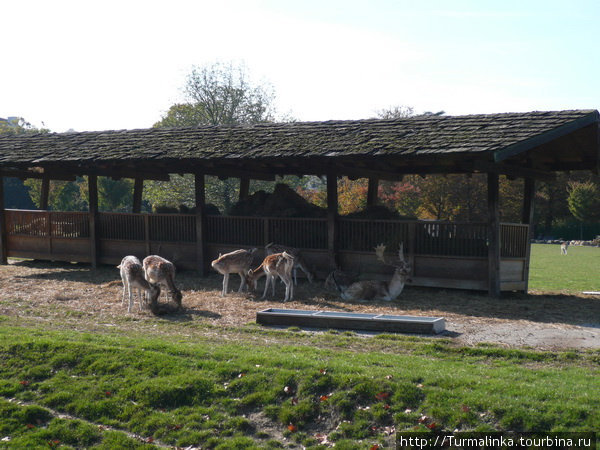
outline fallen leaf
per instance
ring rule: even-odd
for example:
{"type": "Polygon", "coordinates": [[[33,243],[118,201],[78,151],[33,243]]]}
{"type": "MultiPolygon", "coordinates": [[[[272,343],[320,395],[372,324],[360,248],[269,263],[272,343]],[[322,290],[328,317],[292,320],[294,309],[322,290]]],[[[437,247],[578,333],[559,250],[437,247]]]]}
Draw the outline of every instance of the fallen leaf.
{"type": "Polygon", "coordinates": [[[290,432],[295,432],[297,431],[297,427],[295,425],[291,424],[289,424],[288,427],[287,427],[290,432]]]}
{"type": "Polygon", "coordinates": [[[329,397],[327,395],[324,395],[320,396],[320,401],[323,402],[323,401],[327,401],[329,397]]]}
{"type": "Polygon", "coordinates": [[[383,400],[387,399],[390,395],[388,392],[383,392],[383,391],[376,394],[375,398],[380,401],[383,400]]]}
{"type": "Polygon", "coordinates": [[[428,421],[429,421],[429,417],[425,415],[421,415],[418,420],[418,423],[424,423],[428,421]]]}
{"type": "Polygon", "coordinates": [[[431,423],[426,425],[427,427],[428,428],[433,430],[434,429],[437,427],[437,424],[434,422],[431,423]]]}
{"type": "Polygon", "coordinates": [[[466,413],[469,412],[470,412],[470,407],[469,407],[466,405],[462,405],[461,407],[461,411],[466,413]]]}
{"type": "Polygon", "coordinates": [[[388,404],[386,404],[382,407],[386,410],[389,410],[390,409],[390,405],[388,404]]]}
{"type": "Polygon", "coordinates": [[[30,381],[26,380],[22,380],[21,382],[20,380],[20,384],[24,386],[28,386],[30,383],[30,381]]]}
{"type": "Polygon", "coordinates": [[[377,450],[381,447],[377,444],[375,444],[371,446],[370,449],[371,450],[377,450]]]}
{"type": "Polygon", "coordinates": [[[322,368],[321,370],[320,368],[320,373],[322,374],[326,374],[327,372],[327,370],[322,368]]]}

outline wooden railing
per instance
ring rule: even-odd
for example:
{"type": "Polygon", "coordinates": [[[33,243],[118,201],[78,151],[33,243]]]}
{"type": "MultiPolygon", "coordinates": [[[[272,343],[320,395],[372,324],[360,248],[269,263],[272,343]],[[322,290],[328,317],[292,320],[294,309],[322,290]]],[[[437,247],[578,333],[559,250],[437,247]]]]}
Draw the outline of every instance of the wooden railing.
{"type": "MultiPolygon", "coordinates": [[[[403,243],[405,251],[418,255],[470,257],[487,257],[487,225],[483,223],[454,223],[431,221],[398,221],[351,219],[339,218],[338,222],[338,249],[342,251],[371,252],[375,246],[381,243],[392,249],[403,243]]],[[[212,244],[251,246],[261,246],[273,242],[304,249],[327,250],[327,219],[273,218],[218,216],[207,216],[205,223],[205,242],[212,244]]],[[[98,214],[97,231],[98,238],[111,240],[184,243],[196,243],[196,216],[177,214],[138,214],[102,212],[98,214]]],[[[90,238],[89,213],[10,210],[6,210],[7,235],[41,237],[90,238]]],[[[508,258],[525,258],[527,253],[529,226],[520,224],[501,224],[501,256],[508,258]]]]}
{"type": "Polygon", "coordinates": [[[90,236],[89,227],[89,217],[88,213],[82,212],[62,212],[40,211],[16,210],[6,210],[6,221],[7,231],[8,235],[23,236],[48,237],[63,238],[87,238],[90,236]]]}

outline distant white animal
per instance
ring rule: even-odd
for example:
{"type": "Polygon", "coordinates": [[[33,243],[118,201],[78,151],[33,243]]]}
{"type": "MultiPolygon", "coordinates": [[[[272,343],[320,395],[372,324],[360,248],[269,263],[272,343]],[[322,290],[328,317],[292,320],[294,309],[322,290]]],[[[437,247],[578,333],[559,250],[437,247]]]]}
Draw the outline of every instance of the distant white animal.
{"type": "Polygon", "coordinates": [[[134,302],[134,291],[138,292],[140,310],[142,310],[145,295],[141,293],[147,294],[150,302],[155,302],[160,294],[160,290],[159,286],[148,282],[145,278],[142,264],[136,256],[125,256],[122,260],[120,265],[118,266],[123,284],[122,305],[125,301],[126,292],[128,293],[129,299],[128,312],[130,312],[134,302]]]}
{"type": "Polygon", "coordinates": [[[563,255],[567,255],[568,245],[569,247],[569,242],[562,242],[561,245],[561,254],[563,255]]]}
{"type": "Polygon", "coordinates": [[[178,307],[181,307],[182,303],[182,293],[175,285],[174,280],[176,271],[173,263],[157,255],[149,255],[143,261],[143,269],[145,274],[145,278],[151,283],[165,285],[174,301],[177,303],[178,307]]]}
{"type": "Polygon", "coordinates": [[[241,249],[221,255],[221,253],[217,259],[212,261],[211,265],[213,269],[224,276],[221,296],[226,296],[228,289],[229,275],[236,272],[241,278],[240,286],[237,292],[242,292],[246,287],[247,282],[246,278],[251,266],[257,248],[253,248],[249,250],[241,249]]]}

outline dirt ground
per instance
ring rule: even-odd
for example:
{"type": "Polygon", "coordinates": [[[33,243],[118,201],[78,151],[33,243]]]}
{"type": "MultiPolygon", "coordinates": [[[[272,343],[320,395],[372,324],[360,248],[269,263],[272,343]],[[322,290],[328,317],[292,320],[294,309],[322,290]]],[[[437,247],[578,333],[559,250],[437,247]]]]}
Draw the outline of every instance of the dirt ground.
{"type": "MultiPolygon", "coordinates": [[[[344,302],[335,293],[326,290],[322,281],[309,284],[305,279],[298,282],[294,301],[283,304],[284,285],[278,282],[276,299],[261,300],[262,282],[258,294],[244,294],[230,293],[224,298],[220,297],[222,277],[215,273],[203,279],[192,271],[177,274],[176,283],[183,292],[183,311],[176,314],[190,320],[201,321],[219,326],[234,327],[256,321],[256,312],[270,307],[318,310],[327,310],[445,317],[447,331],[441,335],[466,346],[485,342],[494,343],[509,347],[531,347],[539,349],[600,349],[600,296],[553,293],[505,294],[501,299],[490,299],[483,293],[464,291],[419,288],[408,286],[395,302],[344,302]]],[[[137,319],[128,323],[128,327],[158,319],[147,311],[140,312],[137,302],[130,314],[121,302],[122,289],[118,269],[106,265],[93,271],[89,265],[9,260],[9,265],[0,267],[0,315],[30,317],[55,323],[76,317],[101,323],[109,323],[116,318],[131,317],[137,319]]],[[[237,291],[239,279],[236,274],[230,281],[230,290],[237,291]]]]}

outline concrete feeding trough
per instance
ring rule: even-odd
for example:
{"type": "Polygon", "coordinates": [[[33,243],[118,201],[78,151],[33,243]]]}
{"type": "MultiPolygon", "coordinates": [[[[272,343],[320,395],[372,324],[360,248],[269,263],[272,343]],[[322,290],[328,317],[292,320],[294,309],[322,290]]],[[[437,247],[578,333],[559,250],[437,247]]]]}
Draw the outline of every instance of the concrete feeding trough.
{"type": "Polygon", "coordinates": [[[354,313],[344,312],[268,308],[257,313],[257,323],[264,325],[302,326],[314,328],[331,328],[374,331],[401,332],[407,333],[436,334],[445,331],[445,319],[432,317],[408,316],[381,314],[354,313]]]}

